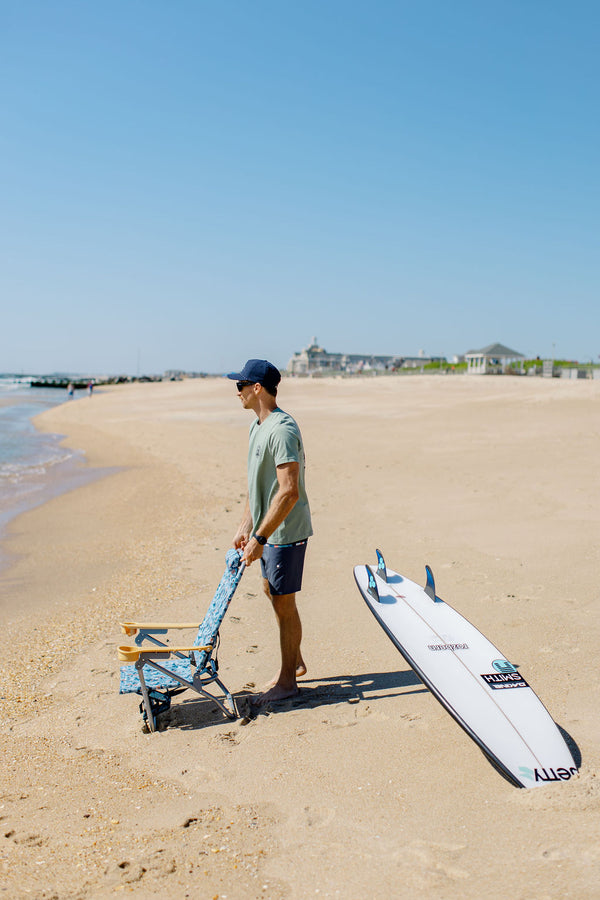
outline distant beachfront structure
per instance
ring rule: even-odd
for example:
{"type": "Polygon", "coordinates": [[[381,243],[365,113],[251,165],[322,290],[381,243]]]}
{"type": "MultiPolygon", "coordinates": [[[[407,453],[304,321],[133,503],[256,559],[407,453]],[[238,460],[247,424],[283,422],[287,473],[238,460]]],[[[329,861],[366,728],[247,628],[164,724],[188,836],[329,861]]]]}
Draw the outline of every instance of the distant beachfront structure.
{"type": "Polygon", "coordinates": [[[465,359],[467,362],[467,374],[501,374],[505,372],[510,364],[525,358],[523,355],[499,343],[494,343],[480,350],[472,350],[465,354],[465,359]]]}
{"type": "Polygon", "coordinates": [[[425,356],[422,352],[416,357],[371,355],[363,354],[330,353],[318,345],[317,338],[313,337],[309,346],[293,355],[288,364],[287,371],[294,375],[304,375],[325,374],[337,372],[352,374],[363,372],[375,372],[394,371],[401,368],[417,368],[440,358],[425,356]]]}

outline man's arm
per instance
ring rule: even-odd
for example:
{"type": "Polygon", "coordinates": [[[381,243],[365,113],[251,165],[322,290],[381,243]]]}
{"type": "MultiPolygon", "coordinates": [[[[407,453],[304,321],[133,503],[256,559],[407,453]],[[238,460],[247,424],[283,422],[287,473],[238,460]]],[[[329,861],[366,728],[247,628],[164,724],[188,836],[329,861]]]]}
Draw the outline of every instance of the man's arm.
{"type": "MultiPolygon", "coordinates": [[[[298,500],[299,494],[298,484],[299,476],[299,462],[290,462],[277,466],[278,489],[263,520],[256,527],[255,532],[267,538],[277,529],[289,514],[298,500]]],[[[247,565],[261,557],[263,552],[263,547],[252,538],[244,548],[243,559],[247,565]]]]}
{"type": "Polygon", "coordinates": [[[248,542],[252,533],[253,523],[250,508],[249,498],[247,495],[243,517],[239,527],[233,540],[234,549],[243,550],[248,542]]]}

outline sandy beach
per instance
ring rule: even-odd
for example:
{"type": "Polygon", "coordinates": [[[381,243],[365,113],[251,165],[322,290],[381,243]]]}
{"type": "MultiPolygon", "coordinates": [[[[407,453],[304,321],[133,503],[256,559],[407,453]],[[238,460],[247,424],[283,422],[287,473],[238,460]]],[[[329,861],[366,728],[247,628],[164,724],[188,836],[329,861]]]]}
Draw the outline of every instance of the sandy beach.
{"type": "MultiPolygon", "coordinates": [[[[248,415],[225,379],[119,386],[50,410],[37,419],[39,429],[66,435],[66,445],[85,451],[87,466],[109,470],[101,477],[12,520],[2,546],[11,563],[1,571],[2,682],[1,891],[10,898],[200,897],[215,898],[478,898],[508,895],[516,900],[600,897],[600,722],[599,717],[600,573],[600,382],[505,377],[415,376],[282,381],[278,402],[300,423],[307,454],[307,483],[314,525],[299,602],[308,670],[298,697],[267,709],[251,720],[228,721],[212,705],[187,693],[175,698],[165,731],[142,734],[137,696],[118,696],[120,621],[144,618],[189,622],[202,617],[219,580],[245,498],[248,415]],[[576,780],[520,791],[503,779],[415,676],[368,611],[353,582],[353,565],[374,561],[377,545],[393,568],[420,582],[427,562],[435,571],[437,592],[485,633],[514,662],[581,753],[581,771],[576,780]]],[[[221,630],[220,672],[239,698],[260,690],[278,668],[277,630],[254,564],[244,575],[221,630]]]]}

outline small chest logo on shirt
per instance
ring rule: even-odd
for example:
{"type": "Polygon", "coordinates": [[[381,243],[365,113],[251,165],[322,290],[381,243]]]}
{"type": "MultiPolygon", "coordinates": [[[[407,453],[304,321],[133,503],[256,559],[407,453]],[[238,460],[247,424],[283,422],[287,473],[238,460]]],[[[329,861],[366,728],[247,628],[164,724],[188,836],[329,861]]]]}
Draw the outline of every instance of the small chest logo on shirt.
{"type": "Polygon", "coordinates": [[[261,456],[261,446],[259,445],[257,445],[255,453],[255,457],[258,458],[261,456]]]}

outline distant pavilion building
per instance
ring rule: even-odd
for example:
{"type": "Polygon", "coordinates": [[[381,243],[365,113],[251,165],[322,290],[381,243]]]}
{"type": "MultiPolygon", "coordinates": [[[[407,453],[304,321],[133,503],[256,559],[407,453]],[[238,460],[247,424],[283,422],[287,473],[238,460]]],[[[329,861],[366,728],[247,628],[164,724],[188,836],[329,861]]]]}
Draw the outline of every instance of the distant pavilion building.
{"type": "Polygon", "coordinates": [[[465,354],[465,358],[467,362],[467,374],[483,375],[484,374],[501,374],[505,372],[510,364],[517,361],[525,358],[522,354],[499,343],[494,343],[480,350],[472,350],[465,354]]]}

